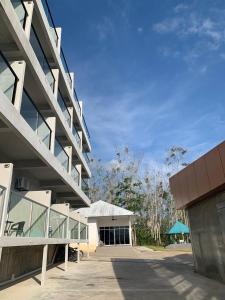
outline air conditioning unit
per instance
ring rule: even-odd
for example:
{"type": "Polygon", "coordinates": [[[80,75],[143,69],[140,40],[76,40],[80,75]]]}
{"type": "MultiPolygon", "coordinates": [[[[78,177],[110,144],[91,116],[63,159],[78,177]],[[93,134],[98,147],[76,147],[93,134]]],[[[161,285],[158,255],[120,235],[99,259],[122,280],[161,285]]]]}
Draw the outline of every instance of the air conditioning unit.
{"type": "Polygon", "coordinates": [[[30,182],[28,178],[22,177],[18,177],[17,179],[16,177],[15,185],[15,189],[21,191],[29,191],[30,189],[30,182]]]}

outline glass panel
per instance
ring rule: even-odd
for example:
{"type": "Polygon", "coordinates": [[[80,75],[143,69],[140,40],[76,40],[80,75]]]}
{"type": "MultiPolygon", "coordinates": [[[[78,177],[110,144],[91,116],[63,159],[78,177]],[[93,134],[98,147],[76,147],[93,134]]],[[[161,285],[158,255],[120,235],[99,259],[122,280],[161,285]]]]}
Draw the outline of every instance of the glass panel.
{"type": "Polygon", "coordinates": [[[50,30],[53,38],[56,44],[57,47],[58,41],[58,37],[57,32],[55,28],[54,22],[52,17],[51,12],[48,5],[47,0],[42,0],[42,4],[44,8],[46,16],[48,20],[50,30]]]}
{"type": "Polygon", "coordinates": [[[119,228],[121,229],[119,229],[120,233],[120,244],[125,244],[124,233],[124,229],[119,228]]]}
{"type": "Polygon", "coordinates": [[[22,1],[20,0],[11,0],[11,1],[16,13],[23,28],[25,28],[25,24],[27,15],[27,12],[25,7],[22,1]]]}
{"type": "Polygon", "coordinates": [[[61,60],[63,64],[64,69],[67,76],[68,82],[71,89],[72,87],[72,81],[69,69],[66,61],[65,56],[63,52],[62,47],[60,53],[61,60]]]}
{"type": "Polygon", "coordinates": [[[56,139],[55,142],[55,155],[65,169],[68,171],[68,168],[69,158],[65,151],[61,145],[56,139]]]}
{"type": "Polygon", "coordinates": [[[88,130],[84,116],[83,117],[83,125],[84,125],[87,136],[90,138],[89,130],[88,130]]]}
{"type": "Polygon", "coordinates": [[[34,106],[30,100],[27,94],[23,91],[22,99],[21,110],[21,114],[26,121],[35,132],[37,130],[38,114],[38,113],[34,106]]]}
{"type": "Polygon", "coordinates": [[[58,100],[57,98],[60,107],[68,124],[70,128],[71,118],[71,117],[66,105],[62,96],[60,92],[58,92],[58,100]]]}
{"type": "Polygon", "coordinates": [[[50,220],[49,233],[49,237],[52,238],[65,238],[67,237],[66,232],[66,221],[67,217],[60,213],[53,210],[51,210],[50,213],[50,220]]]}
{"type": "Polygon", "coordinates": [[[31,28],[30,38],[30,42],[34,51],[41,66],[44,73],[45,74],[48,81],[53,91],[54,89],[54,87],[55,79],[52,73],[52,71],[50,67],[48,62],[41,45],[37,35],[35,31],[33,25],[31,28]]]}
{"type": "Polygon", "coordinates": [[[111,228],[109,231],[109,233],[110,245],[114,245],[115,244],[114,237],[114,229],[111,228]]]}
{"type": "Polygon", "coordinates": [[[8,236],[41,237],[45,237],[46,220],[47,208],[27,198],[23,197],[19,194],[12,192],[9,204],[8,213],[8,217],[6,223],[5,230],[4,234],[8,236]]]}
{"type": "Polygon", "coordinates": [[[78,185],[79,185],[79,181],[80,175],[78,171],[74,165],[72,165],[71,174],[71,175],[77,184],[78,185]]]}
{"type": "Polygon", "coordinates": [[[73,136],[74,136],[79,147],[80,149],[81,145],[81,140],[79,135],[76,129],[74,124],[73,123],[72,130],[73,136]]]}
{"type": "Polygon", "coordinates": [[[90,159],[87,153],[85,152],[83,152],[83,154],[88,165],[90,163],[90,159]]]}
{"type": "Polygon", "coordinates": [[[106,230],[100,230],[100,241],[104,243],[105,245],[105,233],[104,235],[105,231],[106,230]]]}
{"type": "Polygon", "coordinates": [[[79,101],[75,90],[74,88],[73,93],[75,101],[79,114],[80,117],[81,115],[81,109],[79,101]]]}
{"type": "Polygon", "coordinates": [[[105,230],[105,245],[109,245],[109,230],[105,230]]]}
{"type": "Polygon", "coordinates": [[[80,223],[80,239],[86,239],[86,225],[82,223],[80,223]]]}
{"type": "Polygon", "coordinates": [[[69,225],[70,231],[70,238],[73,239],[78,239],[78,221],[71,219],[70,220],[70,227],[69,225]]]}
{"type": "Polygon", "coordinates": [[[50,149],[51,131],[47,124],[41,115],[38,111],[28,95],[24,90],[23,92],[21,108],[21,114],[26,121],[30,126],[38,135],[41,139],[44,144],[50,149]]]}
{"type": "Polygon", "coordinates": [[[125,244],[129,244],[129,229],[125,229],[124,232],[125,230],[125,244]]]}
{"type": "Polygon", "coordinates": [[[117,226],[115,229],[115,242],[116,244],[120,244],[119,232],[119,228],[117,226]]]}
{"type": "Polygon", "coordinates": [[[14,73],[7,62],[1,54],[0,52],[0,87],[2,91],[11,102],[13,102],[14,98],[14,93],[16,86],[17,79],[14,73]]]}
{"type": "Polygon", "coordinates": [[[49,148],[50,148],[51,132],[51,131],[44,120],[43,119],[39,114],[38,116],[37,133],[38,135],[41,139],[44,144],[49,148]]]}
{"type": "Polygon", "coordinates": [[[1,186],[0,187],[0,223],[1,225],[2,217],[3,207],[5,196],[5,188],[1,186]]]}
{"type": "Polygon", "coordinates": [[[45,235],[46,222],[47,214],[47,208],[36,203],[33,203],[32,211],[32,215],[30,228],[30,232],[29,236],[32,237],[44,237],[45,235]]]}
{"type": "Polygon", "coordinates": [[[82,179],[82,186],[81,186],[84,193],[88,196],[89,196],[89,188],[88,184],[86,180],[82,179]]]}

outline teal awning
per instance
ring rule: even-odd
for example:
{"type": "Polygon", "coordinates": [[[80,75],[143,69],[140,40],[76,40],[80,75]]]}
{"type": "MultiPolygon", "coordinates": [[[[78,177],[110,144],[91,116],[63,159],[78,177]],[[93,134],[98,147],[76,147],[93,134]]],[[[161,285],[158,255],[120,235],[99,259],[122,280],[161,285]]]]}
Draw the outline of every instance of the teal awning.
{"type": "Polygon", "coordinates": [[[168,233],[171,234],[177,234],[181,233],[186,234],[190,233],[189,228],[188,226],[178,221],[171,227],[171,228],[168,233]]]}

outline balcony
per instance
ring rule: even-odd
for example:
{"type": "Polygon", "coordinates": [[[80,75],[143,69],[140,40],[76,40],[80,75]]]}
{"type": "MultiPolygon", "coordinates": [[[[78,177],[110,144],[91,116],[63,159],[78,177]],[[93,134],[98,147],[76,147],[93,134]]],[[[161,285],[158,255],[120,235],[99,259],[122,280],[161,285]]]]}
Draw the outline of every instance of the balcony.
{"type": "Polygon", "coordinates": [[[26,20],[28,15],[26,8],[22,0],[11,0],[11,2],[14,8],[15,12],[17,15],[21,24],[24,30],[26,24],[26,20]]]}
{"type": "Polygon", "coordinates": [[[33,130],[40,138],[43,143],[50,149],[51,135],[51,130],[50,128],[41,114],[33,102],[30,97],[26,92],[25,90],[23,91],[21,109],[21,114],[23,117],[33,130]]]}
{"type": "Polygon", "coordinates": [[[11,192],[6,223],[4,231],[4,235],[10,237],[45,237],[47,212],[47,207],[37,202],[30,199],[31,198],[24,197],[19,193],[11,192]]]}
{"type": "Polygon", "coordinates": [[[76,93],[75,88],[73,91],[73,95],[75,100],[75,104],[78,110],[79,114],[80,117],[81,115],[81,109],[79,101],[76,93]]]}
{"type": "Polygon", "coordinates": [[[83,118],[83,124],[85,128],[86,133],[89,139],[90,139],[90,134],[87,126],[86,123],[84,116],[83,116],[82,120],[83,118]]]}
{"type": "Polygon", "coordinates": [[[55,140],[55,149],[54,153],[56,158],[58,159],[61,164],[65,169],[68,173],[69,161],[69,157],[62,146],[56,138],[55,140]]]}
{"type": "Polygon", "coordinates": [[[81,148],[81,139],[78,133],[74,124],[72,126],[72,131],[73,135],[75,138],[79,148],[81,148]]]}
{"type": "Polygon", "coordinates": [[[76,167],[76,165],[75,167],[72,163],[71,175],[74,180],[79,187],[80,180],[80,176],[79,172],[76,167]]]}
{"type": "Polygon", "coordinates": [[[63,97],[62,96],[61,92],[59,90],[58,92],[58,96],[57,100],[60,107],[68,124],[70,128],[71,124],[71,116],[69,112],[66,104],[63,97]]]}
{"type": "Polygon", "coordinates": [[[88,165],[90,163],[90,159],[87,153],[85,152],[83,152],[84,157],[88,165]]]}
{"type": "Polygon", "coordinates": [[[89,187],[88,180],[83,178],[82,177],[81,183],[81,187],[83,192],[89,197],[89,187]]]}
{"type": "Polygon", "coordinates": [[[18,79],[14,71],[11,67],[6,59],[0,51],[0,88],[5,95],[10,101],[10,102],[14,103],[14,100],[17,83],[18,79]]]}
{"type": "MultiPolygon", "coordinates": [[[[79,221],[76,216],[70,216],[69,211],[65,212],[65,204],[59,204],[50,206],[43,201],[40,204],[39,200],[34,200],[29,197],[24,196],[24,193],[11,191],[8,207],[7,216],[3,226],[4,230],[3,231],[5,237],[10,238],[40,238],[65,239],[86,240],[87,236],[87,225],[79,221]],[[47,212],[50,208],[50,213],[47,212]]],[[[0,198],[4,204],[4,195],[5,189],[4,187],[0,187],[0,198]]],[[[24,239],[24,242],[20,241],[21,245],[29,243],[30,240],[24,239]]]]}
{"type": "Polygon", "coordinates": [[[87,238],[87,225],[86,224],[80,223],[80,240],[86,240],[87,238]]]}
{"type": "Polygon", "coordinates": [[[78,233],[79,231],[79,222],[71,218],[69,218],[69,227],[70,235],[70,239],[78,239],[79,237],[78,233]]]}
{"type": "Polygon", "coordinates": [[[64,53],[61,47],[60,55],[64,69],[65,72],[67,76],[68,82],[71,89],[72,87],[72,80],[69,69],[64,53]]]}
{"type": "Polygon", "coordinates": [[[41,45],[40,41],[36,32],[33,25],[32,25],[31,29],[30,38],[30,42],[38,60],[45,75],[47,79],[52,90],[54,91],[55,79],[50,66],[47,59],[43,49],[41,45]]]}
{"type": "Polygon", "coordinates": [[[62,238],[66,239],[67,237],[67,216],[51,208],[50,213],[49,232],[49,234],[48,232],[50,238],[62,238]]]}
{"type": "Polygon", "coordinates": [[[49,6],[47,0],[42,0],[42,4],[48,21],[49,28],[56,45],[57,47],[59,38],[58,36],[54,22],[49,6]]]}

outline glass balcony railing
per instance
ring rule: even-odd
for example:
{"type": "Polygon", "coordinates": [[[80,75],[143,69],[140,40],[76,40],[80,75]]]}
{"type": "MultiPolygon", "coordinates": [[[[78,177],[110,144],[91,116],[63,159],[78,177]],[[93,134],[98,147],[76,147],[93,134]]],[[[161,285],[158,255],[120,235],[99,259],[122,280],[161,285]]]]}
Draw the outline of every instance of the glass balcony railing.
{"type": "Polygon", "coordinates": [[[49,6],[47,0],[42,0],[42,4],[47,18],[50,30],[51,33],[57,47],[59,38],[58,36],[54,22],[49,6]]]}
{"type": "Polygon", "coordinates": [[[80,239],[82,240],[86,240],[87,236],[87,225],[82,223],[80,223],[80,239]]]}
{"type": "Polygon", "coordinates": [[[76,104],[79,114],[80,117],[81,115],[81,109],[80,104],[78,99],[77,94],[75,90],[74,88],[73,93],[75,101],[75,106],[76,104]]]}
{"type": "Polygon", "coordinates": [[[51,130],[50,128],[41,114],[38,110],[28,94],[24,91],[23,90],[21,109],[21,114],[26,121],[34,131],[40,138],[45,145],[50,149],[51,135],[51,130]]]}
{"type": "Polygon", "coordinates": [[[2,91],[11,102],[14,103],[14,100],[17,83],[18,79],[14,71],[11,67],[6,59],[0,51],[0,88],[2,91]]]}
{"type": "Polygon", "coordinates": [[[35,53],[39,62],[46,77],[52,90],[54,91],[55,81],[55,79],[50,66],[47,59],[36,32],[33,25],[32,25],[31,29],[30,38],[30,42],[35,53]]]}
{"type": "Polygon", "coordinates": [[[65,102],[59,90],[58,93],[58,99],[57,97],[58,103],[62,111],[67,122],[70,128],[71,124],[71,116],[69,112],[65,102]]]}
{"type": "Polygon", "coordinates": [[[78,237],[78,226],[79,222],[71,218],[69,220],[69,224],[70,238],[73,239],[78,239],[79,235],[78,237]]]}
{"type": "Polygon", "coordinates": [[[71,175],[74,180],[75,181],[77,185],[79,185],[80,177],[79,171],[78,171],[76,167],[72,164],[71,175]]]}
{"type": "Polygon", "coordinates": [[[86,133],[88,137],[89,138],[90,138],[90,134],[87,126],[86,123],[84,116],[83,116],[82,120],[83,118],[83,123],[86,133]]]}
{"type": "Polygon", "coordinates": [[[67,216],[52,209],[50,211],[49,231],[49,237],[52,238],[67,238],[67,216]]]}
{"type": "Polygon", "coordinates": [[[78,133],[74,124],[72,126],[72,131],[73,135],[75,138],[79,148],[81,148],[81,139],[78,133]]]}
{"type": "Polygon", "coordinates": [[[11,194],[8,209],[8,213],[4,231],[4,236],[17,237],[45,237],[47,212],[47,207],[40,204],[26,197],[21,196],[20,194],[15,192],[11,192],[11,194]]]}
{"type": "MultiPolygon", "coordinates": [[[[0,222],[2,219],[3,209],[4,205],[5,197],[6,188],[4,186],[0,185],[0,222]]],[[[0,231],[1,229],[1,222],[0,224],[0,231]]]]}
{"type": "Polygon", "coordinates": [[[68,82],[71,89],[72,87],[72,80],[69,69],[68,64],[67,64],[65,56],[63,51],[61,47],[60,55],[63,65],[65,72],[67,76],[68,82]]]}
{"type": "Polygon", "coordinates": [[[23,28],[25,28],[26,22],[26,21],[28,14],[25,6],[22,0],[11,0],[11,2],[18,17],[21,24],[23,28]]]}
{"type": "Polygon", "coordinates": [[[82,177],[81,183],[81,187],[83,192],[89,197],[89,187],[88,180],[83,178],[82,177]]]}
{"type": "Polygon", "coordinates": [[[55,149],[54,153],[56,158],[60,161],[61,164],[66,170],[68,173],[69,159],[69,158],[67,154],[62,146],[58,141],[59,140],[55,139],[55,149]]]}
{"type": "Polygon", "coordinates": [[[83,152],[84,157],[88,165],[90,163],[90,159],[87,153],[85,152],[83,152]]]}

